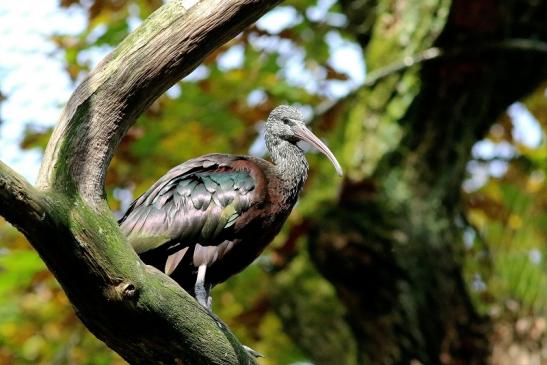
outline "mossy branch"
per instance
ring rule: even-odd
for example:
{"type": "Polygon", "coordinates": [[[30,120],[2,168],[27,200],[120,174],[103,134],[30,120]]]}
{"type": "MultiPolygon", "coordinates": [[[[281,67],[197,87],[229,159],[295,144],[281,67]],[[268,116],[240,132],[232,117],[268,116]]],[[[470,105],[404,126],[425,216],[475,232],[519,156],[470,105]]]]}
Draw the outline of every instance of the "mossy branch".
{"type": "Polygon", "coordinates": [[[4,164],[0,163],[0,214],[23,232],[57,278],[81,319],[93,333],[132,364],[251,364],[255,363],[231,332],[219,320],[214,318],[177,284],[164,274],[142,263],[121,233],[104,199],[104,182],[107,168],[118,144],[138,115],[169,87],[193,70],[205,56],[231,38],[280,1],[261,0],[180,0],[170,2],[158,10],[96,67],[74,92],[63,112],[47,146],[36,189],[4,164]]]}

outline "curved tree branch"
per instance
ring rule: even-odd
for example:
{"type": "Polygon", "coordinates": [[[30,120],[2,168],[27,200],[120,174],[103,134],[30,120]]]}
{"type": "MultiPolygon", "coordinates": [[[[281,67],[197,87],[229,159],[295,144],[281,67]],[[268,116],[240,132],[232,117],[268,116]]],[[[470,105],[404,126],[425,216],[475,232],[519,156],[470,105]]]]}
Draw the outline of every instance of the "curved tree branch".
{"type": "Polygon", "coordinates": [[[161,272],[142,263],[121,233],[104,199],[104,182],[107,167],[119,142],[139,114],[170,86],[194,69],[206,55],[235,35],[276,4],[278,0],[180,0],[171,2],[159,9],[97,66],[72,95],[49,142],[40,171],[37,190],[5,165],[0,162],[0,214],[23,232],[57,278],[81,319],[94,334],[132,364],[251,364],[255,362],[221,321],[213,317],[175,282],[161,272]]]}
{"type": "Polygon", "coordinates": [[[8,166],[0,161],[0,215],[15,226],[27,236],[39,232],[41,226],[36,222],[42,222],[45,215],[45,211],[42,204],[40,193],[26,181],[23,177],[19,175],[8,166]]]}
{"type": "Polygon", "coordinates": [[[154,100],[176,82],[189,73],[212,51],[233,37],[280,1],[276,0],[179,0],[168,3],[153,14],[143,25],[121,43],[118,48],[102,61],[79,86],[71,97],[49,142],[40,171],[38,182],[39,188],[69,192],[74,187],[86,202],[94,205],[103,201],[103,190],[106,170],[118,143],[135,120],[154,100]]]}

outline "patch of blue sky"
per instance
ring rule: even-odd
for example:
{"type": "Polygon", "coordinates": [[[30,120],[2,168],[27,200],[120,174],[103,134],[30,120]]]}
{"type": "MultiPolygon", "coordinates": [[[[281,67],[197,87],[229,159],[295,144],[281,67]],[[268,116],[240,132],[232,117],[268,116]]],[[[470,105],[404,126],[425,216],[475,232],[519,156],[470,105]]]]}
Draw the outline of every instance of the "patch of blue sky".
{"type": "Polygon", "coordinates": [[[328,14],[330,9],[336,2],[335,0],[318,0],[316,4],[306,9],[306,17],[312,21],[318,22],[324,20],[328,14]]]}
{"type": "Polygon", "coordinates": [[[320,93],[326,76],[326,70],[318,65],[311,67],[305,64],[305,51],[293,44],[292,50],[289,55],[280,59],[282,66],[282,76],[292,85],[301,87],[309,93],[320,93]]]}
{"type": "MultiPolygon", "coordinates": [[[[508,161],[518,155],[518,152],[514,146],[505,140],[497,143],[487,138],[476,143],[472,149],[472,155],[473,159],[468,163],[467,168],[469,176],[464,182],[463,186],[466,191],[474,191],[485,185],[490,177],[499,178],[503,177],[508,169],[508,161]]],[[[512,137],[514,141],[523,145],[529,148],[535,148],[539,147],[543,140],[543,132],[539,123],[523,103],[517,102],[508,107],[507,112],[511,119],[512,125],[512,137]]]]}
{"type": "Polygon", "coordinates": [[[484,139],[476,143],[475,144],[472,149],[472,155],[474,159],[489,160],[499,158],[506,160],[514,157],[517,153],[514,147],[508,141],[503,141],[496,143],[488,139],[484,139]]]}
{"type": "Polygon", "coordinates": [[[541,144],[543,137],[542,129],[538,121],[531,113],[523,103],[516,102],[509,107],[507,112],[511,118],[513,126],[513,139],[517,142],[531,148],[536,148],[541,144]]]}
{"type": "Polygon", "coordinates": [[[463,189],[469,192],[478,190],[487,183],[491,177],[500,178],[504,176],[507,171],[509,166],[508,161],[517,155],[515,148],[508,142],[504,141],[497,143],[492,142],[491,140],[486,139],[478,142],[472,147],[472,160],[468,162],[467,166],[468,178],[463,182],[463,189]]]}
{"type": "MultiPolygon", "coordinates": [[[[279,62],[282,67],[281,76],[292,85],[304,88],[307,92],[326,96],[331,99],[336,99],[344,96],[364,82],[366,70],[365,63],[360,47],[355,43],[343,38],[338,32],[333,31],[326,34],[325,41],[329,47],[329,65],[339,72],[348,75],[348,80],[326,80],[326,70],[322,67],[315,65],[310,66],[305,63],[305,52],[289,40],[274,36],[284,30],[302,22],[302,18],[292,6],[283,6],[276,8],[257,21],[257,27],[274,35],[272,36],[260,36],[251,38],[253,45],[258,49],[269,52],[275,52],[279,54],[279,62]]],[[[343,25],[347,19],[341,14],[328,11],[336,3],[331,0],[320,0],[316,5],[307,9],[306,16],[311,20],[317,22],[321,21],[343,25]]]]}
{"type": "Polygon", "coordinates": [[[487,285],[483,279],[481,274],[476,272],[473,276],[471,283],[471,287],[473,291],[478,292],[478,293],[483,292],[487,289],[487,285]]]}
{"type": "Polygon", "coordinates": [[[340,13],[328,11],[333,7],[337,0],[318,0],[316,5],[310,7],[306,9],[306,17],[312,21],[317,22],[323,22],[329,25],[336,27],[342,27],[347,24],[347,20],[346,16],[340,13]]]}
{"type": "Polygon", "coordinates": [[[265,136],[265,123],[258,123],[256,126],[257,138],[254,140],[249,149],[249,154],[253,156],[262,157],[266,154],[267,150],[266,148],[264,136],[265,136]]]}
{"type": "Polygon", "coordinates": [[[463,189],[468,192],[476,191],[486,184],[490,176],[486,165],[475,160],[470,160],[467,164],[466,168],[468,173],[468,177],[464,180],[463,185],[463,189]]]}
{"type": "Polygon", "coordinates": [[[82,31],[86,23],[86,15],[81,9],[74,7],[59,12],[58,0],[43,0],[39,1],[24,0],[20,1],[0,1],[0,36],[2,43],[0,50],[0,91],[8,97],[0,107],[0,159],[12,167],[31,181],[35,181],[41,156],[38,151],[20,151],[19,146],[26,127],[31,124],[40,128],[45,128],[54,124],[59,116],[61,108],[68,98],[74,86],[64,69],[63,53],[58,51],[50,36],[56,34],[76,34],[82,31]]]}
{"type": "Polygon", "coordinates": [[[202,65],[204,64],[200,65],[184,78],[184,81],[194,82],[203,80],[207,78],[209,76],[210,72],[208,68],[204,65],[202,65]]]}
{"type": "Polygon", "coordinates": [[[244,46],[240,44],[237,44],[232,46],[226,51],[218,57],[217,62],[218,67],[222,71],[227,71],[240,68],[243,64],[244,60],[244,54],[245,50],[244,46]]]}
{"type": "MultiPolygon", "coordinates": [[[[91,68],[98,64],[99,62],[113,50],[112,46],[105,44],[92,47],[83,50],[78,53],[77,60],[80,65],[86,65],[91,68]]],[[[86,75],[81,75],[82,78],[86,75]]]]}
{"type": "Polygon", "coordinates": [[[142,24],[142,20],[139,14],[140,11],[138,6],[135,4],[131,4],[128,6],[128,10],[129,16],[127,20],[129,28],[130,33],[131,32],[137,29],[137,27],[141,25],[142,24]]]}
{"type": "Polygon", "coordinates": [[[539,265],[541,262],[543,258],[543,254],[539,249],[535,248],[532,248],[528,253],[530,262],[531,262],[536,265],[539,265]]]}
{"type": "Polygon", "coordinates": [[[466,248],[468,249],[472,248],[475,242],[476,236],[476,232],[474,229],[467,226],[467,227],[464,228],[463,233],[463,241],[466,248]]]}
{"type": "Polygon", "coordinates": [[[254,89],[256,90],[251,91],[247,97],[247,104],[251,107],[257,106],[257,105],[261,104],[267,100],[267,93],[262,89],[254,89]]]}
{"type": "Polygon", "coordinates": [[[366,67],[361,49],[356,43],[343,38],[337,31],[332,31],[327,33],[325,39],[329,47],[330,56],[328,62],[333,69],[348,76],[348,80],[336,80],[330,81],[329,96],[335,99],[345,96],[349,92],[355,89],[364,82],[366,73],[366,67]]]}
{"type": "Polygon", "coordinates": [[[260,18],[256,23],[257,28],[265,31],[271,34],[278,34],[284,30],[288,28],[296,25],[302,22],[302,18],[295,8],[291,6],[278,6],[260,18]]]}
{"type": "Polygon", "coordinates": [[[181,86],[177,83],[176,83],[166,91],[166,95],[172,99],[176,99],[181,96],[182,91],[181,86]]]}
{"type": "Polygon", "coordinates": [[[363,57],[359,47],[355,44],[342,38],[337,32],[331,32],[326,38],[330,50],[329,65],[337,71],[347,75],[349,80],[326,80],[327,74],[325,67],[315,64],[307,64],[305,51],[292,41],[274,36],[254,36],[250,37],[253,46],[262,51],[275,53],[279,55],[278,61],[281,67],[280,76],[290,84],[304,89],[309,93],[322,95],[332,99],[342,97],[363,83],[366,69],[363,57]]]}
{"type": "Polygon", "coordinates": [[[99,40],[99,38],[100,38],[105,35],[108,29],[108,27],[104,24],[99,24],[94,27],[94,28],[90,30],[86,38],[87,43],[91,44],[99,40]]]}

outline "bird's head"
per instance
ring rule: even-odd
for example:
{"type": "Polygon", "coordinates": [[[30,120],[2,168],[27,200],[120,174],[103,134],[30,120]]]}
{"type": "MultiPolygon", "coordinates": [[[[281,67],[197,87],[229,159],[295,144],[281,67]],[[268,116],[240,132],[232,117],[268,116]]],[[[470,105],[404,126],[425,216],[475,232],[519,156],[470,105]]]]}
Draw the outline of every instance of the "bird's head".
{"type": "Polygon", "coordinates": [[[284,140],[295,145],[300,141],[305,141],[325,155],[331,161],[340,177],[343,174],[342,169],[336,158],[327,146],[316,136],[308,129],[303,120],[303,114],[296,108],[291,106],[281,105],[271,111],[266,123],[266,133],[274,138],[284,140]]]}

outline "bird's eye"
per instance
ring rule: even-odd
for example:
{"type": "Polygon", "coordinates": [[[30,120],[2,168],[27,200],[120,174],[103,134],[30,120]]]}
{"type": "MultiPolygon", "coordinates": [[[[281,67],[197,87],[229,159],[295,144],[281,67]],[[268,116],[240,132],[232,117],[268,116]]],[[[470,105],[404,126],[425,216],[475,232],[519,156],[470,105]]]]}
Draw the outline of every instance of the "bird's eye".
{"type": "Polygon", "coordinates": [[[285,124],[289,125],[290,123],[290,122],[289,118],[283,118],[282,120],[284,124],[285,124]]]}

